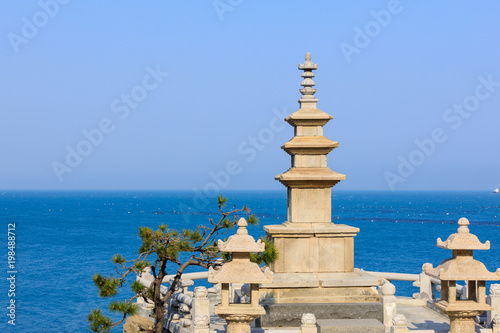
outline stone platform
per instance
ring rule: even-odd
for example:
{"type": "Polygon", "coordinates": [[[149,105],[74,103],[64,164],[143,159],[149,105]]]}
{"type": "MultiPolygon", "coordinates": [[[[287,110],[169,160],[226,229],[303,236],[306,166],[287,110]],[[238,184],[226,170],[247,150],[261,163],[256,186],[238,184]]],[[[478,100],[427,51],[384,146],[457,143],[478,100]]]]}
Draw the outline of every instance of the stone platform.
{"type": "MultiPolygon", "coordinates": [[[[429,333],[449,333],[449,319],[426,306],[424,301],[405,297],[397,297],[398,313],[403,314],[406,316],[410,332],[429,333]]],[[[282,327],[252,328],[252,333],[300,333],[300,321],[297,326],[291,327],[282,327]]],[[[225,329],[225,321],[213,313],[213,303],[212,305],[210,330],[222,333],[225,329]]],[[[476,333],[491,333],[491,329],[483,329],[477,326],[476,333]]],[[[307,305],[302,309],[304,313],[314,313],[312,309],[307,305]]],[[[318,327],[322,319],[318,319],[318,327]]],[[[340,326],[346,326],[347,322],[345,322],[340,326]]],[[[321,329],[317,332],[323,332],[321,329]]]]}
{"type": "Polygon", "coordinates": [[[318,319],[329,319],[333,318],[344,319],[371,319],[382,320],[383,313],[380,295],[376,288],[384,282],[358,269],[351,272],[327,273],[275,273],[273,284],[261,284],[260,295],[261,303],[266,310],[266,314],[262,316],[256,325],[262,327],[283,327],[300,326],[300,320],[303,313],[307,312],[314,313],[318,319]]]}
{"type": "Polygon", "coordinates": [[[322,320],[317,320],[317,324],[319,328],[319,332],[324,333],[361,333],[359,332],[368,333],[385,333],[385,327],[380,321],[373,319],[324,319],[322,320]]]}
{"type": "Polygon", "coordinates": [[[267,314],[262,316],[256,321],[255,326],[264,328],[269,327],[297,327],[301,325],[301,317],[305,312],[315,314],[317,319],[328,320],[332,318],[339,319],[359,320],[370,319],[379,323],[383,321],[382,303],[340,303],[318,304],[311,304],[298,303],[294,304],[276,304],[264,305],[267,314]]]}
{"type": "Polygon", "coordinates": [[[371,302],[380,303],[380,297],[376,289],[377,286],[382,284],[382,281],[375,277],[360,270],[356,269],[352,272],[328,273],[275,273],[273,284],[261,284],[260,295],[261,303],[265,305],[273,304],[294,303],[369,303],[371,302]]]}

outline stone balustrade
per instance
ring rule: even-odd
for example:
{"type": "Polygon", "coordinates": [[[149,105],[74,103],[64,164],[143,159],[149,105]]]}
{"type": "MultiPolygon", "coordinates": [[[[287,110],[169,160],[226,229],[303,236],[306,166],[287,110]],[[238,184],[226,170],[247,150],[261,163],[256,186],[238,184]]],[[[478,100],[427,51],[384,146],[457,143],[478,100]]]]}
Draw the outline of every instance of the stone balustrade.
{"type": "MultiPolygon", "coordinates": [[[[195,287],[194,292],[187,289],[194,284],[192,280],[207,279],[208,271],[195,273],[187,273],[192,275],[186,275],[190,279],[181,280],[180,286],[169,303],[169,312],[166,319],[167,327],[172,327],[171,332],[182,333],[209,333],[209,329],[206,325],[206,320],[210,318],[210,301],[208,296],[217,292],[215,288],[195,287]]],[[[428,276],[425,271],[433,268],[431,264],[425,263],[422,268],[422,274],[410,274],[391,272],[366,272],[386,280],[384,284],[379,287],[379,293],[382,299],[384,315],[384,324],[388,332],[402,333],[407,332],[408,328],[401,325],[402,321],[401,315],[397,313],[397,300],[394,285],[389,281],[413,281],[413,285],[419,288],[419,292],[412,295],[416,299],[427,300],[431,301],[436,299],[436,292],[440,292],[440,281],[428,276]]],[[[492,284],[489,289],[489,294],[486,301],[494,309],[487,312],[487,318],[485,326],[491,328],[492,333],[500,333],[500,284],[492,284]]],[[[234,286],[232,291],[233,301],[239,303],[245,303],[249,295],[248,285],[243,284],[234,286]]],[[[300,326],[300,332],[305,333],[317,333],[317,325],[310,324],[311,317],[300,326]]],[[[152,304],[137,300],[141,309],[139,314],[147,318],[152,310],[152,304]]],[[[467,291],[465,286],[457,286],[457,294],[466,295],[467,291]]],[[[151,281],[146,279],[138,280],[148,287],[151,281]]],[[[162,285],[162,293],[166,293],[168,287],[162,285]]]]}

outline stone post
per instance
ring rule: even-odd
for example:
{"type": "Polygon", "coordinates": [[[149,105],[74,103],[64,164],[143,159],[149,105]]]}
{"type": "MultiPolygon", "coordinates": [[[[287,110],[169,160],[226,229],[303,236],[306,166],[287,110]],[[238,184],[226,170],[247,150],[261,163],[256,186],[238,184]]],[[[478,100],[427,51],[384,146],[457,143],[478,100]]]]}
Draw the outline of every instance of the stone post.
{"type": "Polygon", "coordinates": [[[421,299],[426,299],[431,300],[434,298],[434,294],[432,284],[431,277],[425,273],[430,270],[433,269],[433,265],[429,263],[425,263],[422,267],[422,271],[420,274],[419,286],[420,290],[419,297],[421,299]]]}
{"type": "MultiPolygon", "coordinates": [[[[210,307],[208,296],[208,292],[206,288],[202,286],[198,287],[195,287],[194,291],[194,295],[191,310],[192,318],[194,318],[195,325],[193,325],[193,332],[195,332],[196,327],[196,320],[199,320],[201,324],[203,320],[199,319],[205,317],[210,318],[210,311],[209,307],[210,307]]],[[[204,326],[200,328],[205,328],[204,326]]]]}
{"type": "Polygon", "coordinates": [[[497,314],[497,315],[493,317],[492,324],[492,333],[500,333],[500,314],[497,314]]]}
{"type": "Polygon", "coordinates": [[[316,324],[316,318],[314,314],[308,313],[306,313],[302,315],[301,320],[300,332],[303,333],[318,333],[318,328],[316,324]]]}
{"type": "Polygon", "coordinates": [[[149,277],[153,277],[153,275],[151,273],[151,267],[148,267],[144,268],[141,274],[141,277],[145,278],[149,277]]]}
{"type": "Polygon", "coordinates": [[[387,281],[381,288],[382,301],[383,307],[383,322],[387,330],[391,327],[393,319],[397,313],[397,300],[395,296],[396,287],[391,283],[387,281]]]}
{"type": "Polygon", "coordinates": [[[182,284],[181,285],[183,294],[184,293],[189,295],[190,291],[189,293],[188,287],[194,285],[194,281],[190,279],[184,279],[186,280],[182,280],[182,284]]]}
{"type": "Polygon", "coordinates": [[[154,303],[147,302],[146,303],[142,297],[138,297],[140,298],[137,298],[138,314],[146,318],[149,318],[149,315],[153,313],[154,305],[154,303]]]}
{"type": "Polygon", "coordinates": [[[408,333],[409,331],[408,327],[407,326],[407,321],[406,317],[402,314],[396,314],[392,319],[392,326],[390,332],[393,333],[408,333]]]}
{"type": "Polygon", "coordinates": [[[206,315],[198,315],[196,316],[195,316],[192,322],[192,332],[195,333],[209,333],[210,316],[206,315]]]}
{"type": "MultiPolygon", "coordinates": [[[[489,328],[491,324],[496,315],[500,315],[500,284],[492,284],[489,289],[489,292],[488,303],[493,309],[487,313],[487,325],[489,328]]],[[[500,324],[500,320],[498,323],[500,324]]]]}
{"type": "MultiPolygon", "coordinates": [[[[460,299],[463,300],[471,299],[475,299],[477,297],[474,295],[469,295],[469,290],[471,290],[475,292],[476,289],[474,288],[469,288],[468,284],[467,282],[464,286],[459,289],[460,285],[457,285],[457,292],[461,293],[460,294],[460,299]]],[[[475,283],[475,281],[470,281],[471,284],[475,283]]]]}

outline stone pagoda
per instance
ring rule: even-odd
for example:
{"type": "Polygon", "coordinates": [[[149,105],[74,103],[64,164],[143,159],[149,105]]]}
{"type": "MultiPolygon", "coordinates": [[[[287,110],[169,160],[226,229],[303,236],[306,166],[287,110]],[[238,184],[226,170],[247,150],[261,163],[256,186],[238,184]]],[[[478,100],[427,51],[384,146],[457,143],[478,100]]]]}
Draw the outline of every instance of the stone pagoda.
{"type": "Polygon", "coordinates": [[[247,226],[247,221],[242,218],[238,221],[238,227],[237,234],[232,236],[225,242],[219,240],[218,246],[220,251],[232,253],[232,261],[225,264],[217,271],[210,267],[208,275],[208,282],[222,284],[221,293],[221,304],[215,307],[215,313],[227,321],[227,333],[251,333],[251,322],[266,313],[264,308],[259,305],[259,283],[272,283],[272,273],[267,266],[264,273],[257,264],[250,261],[250,253],[255,252],[263,252],[266,245],[259,240],[256,243],[252,236],[248,235],[247,226]],[[230,303],[229,287],[231,283],[246,283],[250,284],[250,303],[230,303]]]}
{"type": "Polygon", "coordinates": [[[279,258],[271,267],[274,273],[274,283],[261,285],[261,299],[267,310],[267,315],[261,319],[261,326],[285,326],[300,325],[300,319],[305,307],[319,319],[328,318],[360,318],[359,311],[366,317],[381,319],[380,298],[375,289],[379,283],[378,279],[354,268],[354,238],[360,229],[342,224],[334,224],[331,220],[331,188],[347,176],[333,171],[327,166],[327,154],[339,145],[323,136],[323,126],[332,119],[332,116],[318,109],[312,72],[318,68],[317,64],[312,63],[310,53],[306,53],[305,62],[297,66],[302,72],[300,109],[284,119],[294,128],[294,137],[281,147],[291,156],[291,169],[275,177],[287,188],[288,219],[281,225],[268,225],[263,227],[267,235],[274,243],[279,254],[279,258]]]}
{"type": "Polygon", "coordinates": [[[483,264],[473,258],[473,250],[490,250],[490,242],[481,243],[475,235],[470,233],[468,228],[469,222],[466,218],[462,218],[458,221],[459,227],[457,233],[450,235],[447,240],[443,242],[439,237],[437,240],[437,246],[444,249],[452,250],[452,258],[443,261],[440,265],[433,269],[430,267],[425,273],[431,277],[436,278],[441,280],[441,298],[434,305],[450,317],[450,333],[471,333],[475,332],[475,318],[483,312],[493,309],[486,303],[485,290],[485,281],[500,280],[500,268],[495,273],[489,272],[483,264]],[[464,281],[466,284],[466,289],[467,294],[460,298],[457,298],[457,281],[464,281]]]}

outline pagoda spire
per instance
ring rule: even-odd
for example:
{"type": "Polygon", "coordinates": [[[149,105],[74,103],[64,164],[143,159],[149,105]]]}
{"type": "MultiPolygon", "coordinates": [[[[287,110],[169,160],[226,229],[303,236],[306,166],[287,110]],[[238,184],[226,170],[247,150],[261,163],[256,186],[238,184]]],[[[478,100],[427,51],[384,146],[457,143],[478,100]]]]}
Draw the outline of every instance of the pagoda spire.
{"type": "Polygon", "coordinates": [[[299,102],[302,108],[316,108],[316,104],[318,100],[314,96],[316,89],[314,89],[315,83],[312,78],[316,76],[314,74],[312,71],[318,68],[317,64],[312,63],[311,59],[311,55],[308,51],[305,56],[305,63],[297,65],[299,69],[304,71],[301,76],[304,78],[301,84],[304,88],[300,89],[302,96],[299,102]]]}
{"type": "Polygon", "coordinates": [[[303,71],[300,91],[302,95],[299,101],[300,109],[284,119],[294,127],[295,136],[281,147],[292,156],[292,167],[286,172],[275,177],[288,188],[289,199],[293,196],[301,197],[308,191],[302,189],[321,189],[323,204],[319,207],[315,207],[314,203],[318,203],[318,195],[309,198],[314,202],[309,206],[304,206],[309,200],[301,200],[303,204],[293,204],[290,200],[288,222],[321,223],[331,223],[330,192],[332,186],[345,179],[345,175],[337,173],[327,167],[327,156],[334,148],[338,147],[338,143],[323,136],[323,126],[332,119],[332,116],[318,109],[316,105],[318,100],[314,96],[316,91],[313,71],[319,67],[311,61],[311,54],[307,52],[304,63],[298,65],[299,70],[303,71]],[[309,213],[313,208],[320,213],[315,218],[311,218],[309,213]]]}

